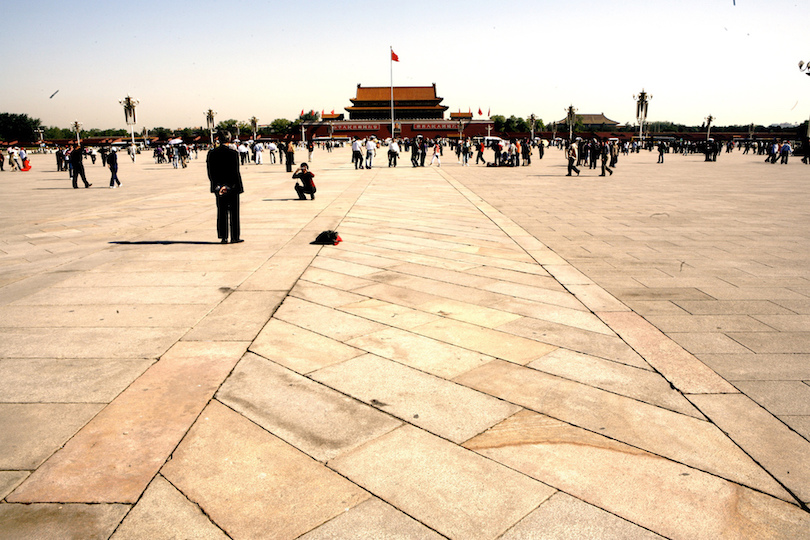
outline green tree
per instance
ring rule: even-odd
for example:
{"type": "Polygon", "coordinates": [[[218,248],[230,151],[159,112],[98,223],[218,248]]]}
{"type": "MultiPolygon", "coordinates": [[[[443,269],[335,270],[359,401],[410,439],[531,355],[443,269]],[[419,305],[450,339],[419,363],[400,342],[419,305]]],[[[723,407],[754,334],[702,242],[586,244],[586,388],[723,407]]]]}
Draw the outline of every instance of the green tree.
{"type": "Polygon", "coordinates": [[[156,137],[160,140],[165,140],[173,138],[174,134],[173,130],[168,129],[163,127],[156,127],[151,130],[150,135],[156,137]]]}
{"type": "Polygon", "coordinates": [[[501,115],[494,115],[489,118],[493,121],[493,127],[496,132],[503,132],[505,131],[504,127],[506,122],[506,118],[501,115]]]}
{"type": "Polygon", "coordinates": [[[27,114],[0,113],[0,140],[7,141],[17,141],[32,142],[39,139],[35,131],[40,125],[40,119],[36,118],[29,118],[27,114]]]}
{"type": "Polygon", "coordinates": [[[289,133],[292,124],[291,120],[280,118],[273,120],[270,124],[270,133],[274,135],[285,135],[289,133]]]}
{"type": "Polygon", "coordinates": [[[235,135],[237,131],[238,123],[237,119],[229,119],[220,122],[216,125],[216,131],[223,130],[231,131],[230,132],[235,135]]]}

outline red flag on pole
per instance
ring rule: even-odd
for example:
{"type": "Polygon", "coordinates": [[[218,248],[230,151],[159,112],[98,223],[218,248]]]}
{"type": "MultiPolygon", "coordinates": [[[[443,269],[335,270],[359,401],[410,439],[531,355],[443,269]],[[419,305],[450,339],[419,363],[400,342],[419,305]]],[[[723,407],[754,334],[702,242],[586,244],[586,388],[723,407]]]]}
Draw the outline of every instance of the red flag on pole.
{"type": "Polygon", "coordinates": [[[391,60],[394,61],[399,62],[399,59],[397,54],[392,50],[391,51],[391,60]]]}
{"type": "Polygon", "coordinates": [[[479,106],[478,115],[481,116],[482,116],[482,111],[480,107],[479,106]]]}
{"type": "Polygon", "coordinates": [[[335,114],[334,109],[331,111],[331,114],[335,114]]]}
{"type": "Polygon", "coordinates": [[[300,115],[300,117],[303,117],[304,115],[304,111],[302,108],[300,115]]]}
{"type": "Polygon", "coordinates": [[[321,119],[324,115],[324,109],[322,109],[321,115],[321,119]]]}
{"type": "Polygon", "coordinates": [[[471,109],[472,108],[468,107],[468,113],[471,113],[471,109]]]}
{"type": "Polygon", "coordinates": [[[491,109],[492,108],[488,109],[488,111],[487,116],[490,117],[491,115],[490,113],[491,109]]]}

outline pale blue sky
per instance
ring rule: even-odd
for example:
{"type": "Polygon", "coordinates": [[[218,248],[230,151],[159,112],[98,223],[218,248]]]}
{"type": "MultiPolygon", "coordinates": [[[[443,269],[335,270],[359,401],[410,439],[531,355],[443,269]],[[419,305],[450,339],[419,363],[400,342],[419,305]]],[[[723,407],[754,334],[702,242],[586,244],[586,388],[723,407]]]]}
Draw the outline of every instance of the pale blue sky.
{"type": "Polygon", "coordinates": [[[717,125],[760,123],[800,122],[810,116],[810,78],[798,72],[798,60],[810,60],[806,26],[810,18],[810,2],[801,0],[732,0],[562,1],[464,1],[340,2],[319,0],[228,2],[189,1],[112,3],[92,0],[70,3],[43,0],[31,5],[0,0],[4,20],[0,43],[5,54],[0,85],[0,112],[25,113],[41,119],[44,125],[66,127],[77,118],[87,128],[125,128],[121,99],[129,93],[141,101],[137,109],[139,128],[202,126],[207,108],[218,111],[217,120],[257,116],[262,124],[277,118],[294,118],[304,109],[344,112],[359,82],[366,86],[389,85],[389,45],[401,58],[394,68],[395,85],[428,85],[434,82],[450,111],[482,108],[485,113],[524,116],[534,113],[547,122],[565,117],[564,109],[571,103],[582,113],[602,113],[619,122],[635,123],[633,95],[643,88],[653,95],[648,119],[699,125],[711,113],[717,125]]]}

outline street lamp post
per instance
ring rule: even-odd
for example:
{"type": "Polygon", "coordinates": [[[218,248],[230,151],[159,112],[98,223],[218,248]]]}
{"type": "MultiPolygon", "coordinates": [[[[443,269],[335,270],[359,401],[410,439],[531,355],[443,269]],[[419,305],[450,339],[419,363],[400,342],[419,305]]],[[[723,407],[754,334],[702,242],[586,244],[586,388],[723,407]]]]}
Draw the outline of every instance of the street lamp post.
{"type": "Polygon", "coordinates": [[[72,128],[76,133],[77,140],[77,144],[81,144],[80,141],[80,136],[81,128],[83,124],[77,120],[73,122],[72,128]]]}
{"type": "Polygon", "coordinates": [[[705,118],[707,127],[707,141],[709,140],[710,136],[710,134],[711,124],[714,119],[713,115],[709,115],[709,116],[705,118]]]}
{"type": "Polygon", "coordinates": [[[134,163],[136,156],[135,148],[134,127],[136,123],[136,116],[135,109],[139,102],[138,100],[128,95],[118,102],[123,105],[126,124],[130,127],[131,135],[131,156],[134,163]]]}
{"type": "Polygon", "coordinates": [[[535,136],[536,116],[533,112],[530,116],[531,136],[531,138],[530,143],[534,143],[535,136]]]}
{"type": "Polygon", "coordinates": [[[207,128],[209,130],[210,136],[211,145],[213,146],[214,142],[214,138],[213,131],[215,126],[215,122],[214,118],[218,112],[211,110],[213,109],[209,109],[205,112],[207,128]]]}
{"type": "Polygon", "coordinates": [[[647,116],[649,99],[650,101],[653,96],[646,93],[643,88],[641,92],[638,96],[633,96],[634,100],[636,100],[637,108],[637,119],[639,123],[639,142],[643,147],[643,127],[647,116]]]}
{"type": "Polygon", "coordinates": [[[567,120],[569,128],[569,141],[573,142],[573,132],[574,124],[576,120],[576,113],[577,109],[570,105],[567,111],[567,120]]]}

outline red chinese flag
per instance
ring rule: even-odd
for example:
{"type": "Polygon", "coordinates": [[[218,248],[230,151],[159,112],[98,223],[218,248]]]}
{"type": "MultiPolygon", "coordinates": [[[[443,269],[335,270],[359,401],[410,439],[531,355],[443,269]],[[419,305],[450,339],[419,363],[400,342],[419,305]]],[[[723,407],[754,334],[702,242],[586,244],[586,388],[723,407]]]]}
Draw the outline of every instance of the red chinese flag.
{"type": "Polygon", "coordinates": [[[321,117],[325,116],[324,115],[324,111],[322,108],[321,117]]]}
{"type": "Polygon", "coordinates": [[[303,117],[304,115],[304,111],[303,108],[300,114],[300,117],[303,117]]]}
{"type": "Polygon", "coordinates": [[[331,114],[336,114],[334,112],[334,108],[331,112],[331,114]]]}
{"type": "Polygon", "coordinates": [[[482,111],[480,107],[479,106],[478,115],[480,116],[482,115],[482,111]]]}
{"type": "Polygon", "coordinates": [[[392,50],[391,51],[391,60],[394,61],[399,62],[399,59],[397,54],[392,50]]]}
{"type": "Polygon", "coordinates": [[[488,113],[487,116],[490,117],[491,115],[490,113],[491,109],[488,109],[488,113]]]}

